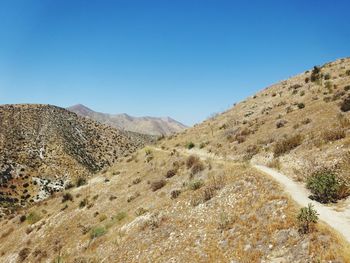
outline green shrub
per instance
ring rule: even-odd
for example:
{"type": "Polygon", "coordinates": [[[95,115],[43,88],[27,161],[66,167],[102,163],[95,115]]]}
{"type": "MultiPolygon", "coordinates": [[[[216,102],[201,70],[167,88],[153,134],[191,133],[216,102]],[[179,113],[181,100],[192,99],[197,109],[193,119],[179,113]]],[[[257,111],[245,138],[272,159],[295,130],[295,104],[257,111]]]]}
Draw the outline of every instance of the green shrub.
{"type": "Polygon", "coordinates": [[[313,226],[313,225],[317,223],[318,219],[318,214],[316,210],[314,209],[312,204],[308,204],[308,207],[301,208],[299,213],[297,217],[299,225],[299,230],[304,234],[309,233],[313,226]]]}
{"type": "Polygon", "coordinates": [[[147,156],[152,154],[152,150],[150,148],[146,148],[145,151],[146,156],[147,156]]]}
{"type": "Polygon", "coordinates": [[[86,198],[85,198],[82,200],[81,201],[79,204],[79,208],[81,208],[81,209],[85,207],[88,203],[88,199],[86,198]]]}
{"type": "Polygon", "coordinates": [[[346,73],[347,76],[350,76],[350,70],[347,70],[346,73]]]}
{"type": "Polygon", "coordinates": [[[195,147],[195,144],[193,142],[189,142],[186,144],[186,148],[190,150],[191,149],[195,147]]]}
{"type": "Polygon", "coordinates": [[[305,104],[303,103],[298,103],[297,105],[299,109],[301,109],[305,108],[305,104]]]}
{"type": "Polygon", "coordinates": [[[302,136],[298,134],[299,135],[295,135],[288,138],[277,141],[275,145],[273,150],[275,158],[286,153],[297,147],[302,143],[303,139],[303,137],[302,136]]]}
{"type": "Polygon", "coordinates": [[[39,221],[40,221],[42,217],[40,216],[42,215],[40,215],[34,211],[32,213],[31,211],[27,217],[26,216],[26,221],[30,224],[34,224],[39,221]]]}
{"type": "Polygon", "coordinates": [[[195,181],[191,181],[188,186],[189,188],[190,189],[194,191],[200,189],[204,184],[203,180],[193,180],[195,181]]]}
{"type": "Polygon", "coordinates": [[[127,214],[124,212],[120,212],[115,216],[112,218],[116,220],[118,221],[121,221],[127,217],[127,214]]]}
{"type": "Polygon", "coordinates": [[[90,237],[91,239],[95,239],[104,235],[108,232],[107,231],[105,227],[97,227],[93,228],[90,232],[90,237]]]}
{"type": "Polygon", "coordinates": [[[135,211],[135,215],[138,217],[143,215],[148,212],[148,210],[143,208],[144,207],[140,207],[135,211]]]}
{"type": "Polygon", "coordinates": [[[323,170],[315,173],[309,177],[307,179],[306,185],[313,195],[312,196],[314,199],[322,203],[327,203],[336,201],[338,198],[338,193],[340,189],[340,185],[341,185],[335,174],[330,170],[325,169],[323,170]]]}
{"type": "Polygon", "coordinates": [[[87,184],[87,182],[86,178],[82,177],[79,177],[76,182],[76,186],[79,187],[87,184]]]}

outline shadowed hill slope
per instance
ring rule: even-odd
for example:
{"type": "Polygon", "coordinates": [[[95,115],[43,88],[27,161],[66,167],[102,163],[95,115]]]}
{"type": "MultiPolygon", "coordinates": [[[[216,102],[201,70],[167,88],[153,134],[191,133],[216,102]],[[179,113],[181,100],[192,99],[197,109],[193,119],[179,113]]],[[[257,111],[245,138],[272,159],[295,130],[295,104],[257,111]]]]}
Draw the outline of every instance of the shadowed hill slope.
{"type": "Polygon", "coordinates": [[[2,105],[0,109],[0,199],[1,203],[8,203],[12,205],[23,205],[28,202],[39,201],[53,192],[63,189],[69,182],[73,182],[79,177],[86,177],[111,165],[119,158],[129,154],[151,141],[152,137],[133,133],[120,131],[94,121],[79,117],[75,114],[58,107],[47,105],[2,105]]]}

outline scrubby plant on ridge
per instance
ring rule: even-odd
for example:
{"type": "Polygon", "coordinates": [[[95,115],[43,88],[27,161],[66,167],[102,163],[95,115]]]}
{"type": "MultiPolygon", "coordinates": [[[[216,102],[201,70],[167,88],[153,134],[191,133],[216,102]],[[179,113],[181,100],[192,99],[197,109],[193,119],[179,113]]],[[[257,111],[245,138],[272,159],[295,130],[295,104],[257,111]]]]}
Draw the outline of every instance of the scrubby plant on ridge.
{"type": "Polygon", "coordinates": [[[299,213],[297,216],[298,221],[299,225],[299,229],[301,233],[305,234],[309,233],[312,229],[313,226],[317,223],[318,219],[318,214],[311,203],[309,203],[307,207],[305,207],[301,208],[299,213]]]}
{"type": "Polygon", "coordinates": [[[286,138],[287,139],[282,139],[276,142],[276,143],[273,150],[275,158],[286,153],[297,147],[302,143],[303,139],[303,137],[299,134],[286,138]]]}
{"type": "Polygon", "coordinates": [[[327,203],[336,201],[342,197],[344,190],[345,184],[339,180],[335,172],[329,169],[323,169],[316,172],[307,178],[306,187],[310,190],[312,194],[312,198],[322,203],[327,203]]]}

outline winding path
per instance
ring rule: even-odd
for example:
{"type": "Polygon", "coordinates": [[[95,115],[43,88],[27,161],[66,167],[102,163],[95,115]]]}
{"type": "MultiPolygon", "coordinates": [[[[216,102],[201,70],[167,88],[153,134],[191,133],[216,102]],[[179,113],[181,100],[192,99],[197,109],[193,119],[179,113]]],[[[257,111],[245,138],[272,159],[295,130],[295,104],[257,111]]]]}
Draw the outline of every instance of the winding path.
{"type": "MultiPolygon", "coordinates": [[[[318,213],[321,220],[325,222],[338,232],[350,243],[350,199],[346,200],[347,204],[344,211],[338,211],[334,210],[334,207],[325,205],[312,200],[309,197],[311,193],[300,183],[294,181],[289,177],[270,168],[263,165],[256,164],[252,163],[251,165],[257,170],[271,177],[281,185],[282,185],[285,192],[290,195],[293,200],[301,206],[306,207],[309,203],[313,204],[318,213]]],[[[186,155],[194,154],[198,156],[202,159],[206,159],[208,158],[222,162],[233,162],[233,157],[224,157],[213,154],[208,152],[204,150],[196,149],[187,150],[187,149],[180,150],[176,150],[186,155]]],[[[154,148],[157,150],[164,151],[160,149],[154,148]]]]}

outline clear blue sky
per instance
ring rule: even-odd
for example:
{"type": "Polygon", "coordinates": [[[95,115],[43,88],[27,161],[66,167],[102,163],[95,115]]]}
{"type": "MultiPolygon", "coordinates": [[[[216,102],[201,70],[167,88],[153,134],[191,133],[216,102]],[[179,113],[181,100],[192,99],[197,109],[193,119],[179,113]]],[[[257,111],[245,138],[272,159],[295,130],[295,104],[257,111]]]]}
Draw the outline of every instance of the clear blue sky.
{"type": "Polygon", "coordinates": [[[31,0],[1,0],[0,6],[0,103],[47,103],[66,107],[80,102],[100,112],[118,113],[125,112],[132,115],[170,116],[187,124],[198,122],[208,117],[211,113],[221,111],[270,84],[303,71],[315,65],[350,55],[350,1],[340,0],[277,0],[273,1],[195,0],[31,0]]]}

